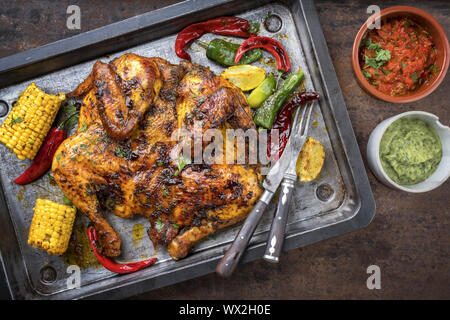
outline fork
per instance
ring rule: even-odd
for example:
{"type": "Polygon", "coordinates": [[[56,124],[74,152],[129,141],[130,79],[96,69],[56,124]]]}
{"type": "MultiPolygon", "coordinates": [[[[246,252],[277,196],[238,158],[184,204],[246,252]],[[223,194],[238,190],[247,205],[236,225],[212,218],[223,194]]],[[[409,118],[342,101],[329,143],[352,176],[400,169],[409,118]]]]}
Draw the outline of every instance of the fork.
{"type": "Polygon", "coordinates": [[[310,102],[302,109],[301,118],[298,129],[296,128],[298,121],[298,109],[295,115],[294,124],[292,130],[293,137],[291,137],[290,141],[292,145],[289,165],[283,177],[282,183],[275,216],[272,222],[265,253],[263,259],[270,262],[277,263],[281,252],[285,236],[285,231],[290,202],[292,198],[295,182],[297,178],[296,169],[297,158],[307,137],[314,102],[310,102]]]}

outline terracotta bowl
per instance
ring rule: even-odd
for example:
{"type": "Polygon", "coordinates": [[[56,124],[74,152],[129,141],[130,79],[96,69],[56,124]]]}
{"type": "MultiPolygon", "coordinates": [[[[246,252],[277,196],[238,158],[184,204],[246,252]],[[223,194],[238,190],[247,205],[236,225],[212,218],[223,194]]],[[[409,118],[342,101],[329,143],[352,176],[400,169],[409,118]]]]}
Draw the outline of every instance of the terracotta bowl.
{"type": "Polygon", "coordinates": [[[374,15],[369,18],[360,29],[354,41],[352,52],[352,62],[354,71],[361,86],[367,91],[376,97],[382,100],[395,103],[406,103],[416,101],[425,97],[435,90],[445,77],[449,65],[450,53],[449,42],[443,29],[439,23],[429,14],[422,10],[413,7],[405,6],[395,6],[380,11],[381,26],[388,18],[403,17],[407,17],[421,26],[431,35],[437,51],[436,64],[440,69],[439,74],[435,76],[428,83],[424,84],[414,91],[401,96],[389,96],[379,91],[367,81],[362,73],[359,60],[360,50],[360,44],[367,34],[368,30],[368,26],[372,24],[374,20],[374,15]]]}

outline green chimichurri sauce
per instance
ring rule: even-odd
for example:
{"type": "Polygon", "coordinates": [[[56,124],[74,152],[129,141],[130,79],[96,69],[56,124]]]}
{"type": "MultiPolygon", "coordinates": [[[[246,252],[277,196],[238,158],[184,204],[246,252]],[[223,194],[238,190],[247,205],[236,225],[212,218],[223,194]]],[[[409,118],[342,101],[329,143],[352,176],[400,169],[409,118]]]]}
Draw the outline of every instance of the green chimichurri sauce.
{"type": "Polygon", "coordinates": [[[393,122],[387,129],[383,135],[380,145],[380,159],[383,167],[387,175],[395,182],[401,185],[410,185],[419,183],[427,179],[436,169],[442,157],[442,147],[440,139],[436,131],[423,121],[419,119],[407,118],[402,118],[393,122]]]}

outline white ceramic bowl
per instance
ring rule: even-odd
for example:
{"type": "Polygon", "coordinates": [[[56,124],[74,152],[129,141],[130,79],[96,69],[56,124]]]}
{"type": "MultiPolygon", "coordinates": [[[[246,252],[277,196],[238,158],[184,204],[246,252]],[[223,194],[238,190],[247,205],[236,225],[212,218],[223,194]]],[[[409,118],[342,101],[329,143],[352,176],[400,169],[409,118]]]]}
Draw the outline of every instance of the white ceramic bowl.
{"type": "Polygon", "coordinates": [[[386,185],[392,188],[414,193],[426,192],[436,188],[446,181],[450,174],[450,128],[441,124],[438,117],[430,113],[419,111],[410,111],[394,116],[383,121],[374,129],[369,138],[367,149],[367,157],[370,168],[379,180],[386,185]],[[414,118],[422,120],[432,127],[436,131],[440,138],[442,146],[442,158],[435,172],[423,182],[413,185],[400,185],[396,183],[384,172],[379,155],[379,148],[382,136],[388,127],[395,121],[403,117],[414,118]]]}

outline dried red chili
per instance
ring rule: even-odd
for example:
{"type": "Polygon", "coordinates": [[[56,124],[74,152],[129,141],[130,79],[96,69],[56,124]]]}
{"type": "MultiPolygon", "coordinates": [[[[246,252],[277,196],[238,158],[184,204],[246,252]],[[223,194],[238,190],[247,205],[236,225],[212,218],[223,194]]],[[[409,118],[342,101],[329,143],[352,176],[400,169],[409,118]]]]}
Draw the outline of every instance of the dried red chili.
{"type": "Polygon", "coordinates": [[[278,151],[278,157],[281,157],[285,147],[290,135],[291,130],[292,114],[295,109],[299,106],[309,101],[313,100],[317,100],[320,96],[315,92],[300,92],[296,94],[292,100],[286,104],[284,106],[278,115],[273,125],[272,129],[279,129],[279,137],[278,146],[271,142],[271,136],[268,137],[267,152],[267,157],[272,160],[278,151]]]}
{"type": "Polygon", "coordinates": [[[207,33],[212,33],[222,35],[247,38],[251,36],[250,29],[250,25],[248,21],[244,19],[236,17],[219,17],[217,18],[198,23],[193,24],[185,28],[180,32],[178,34],[175,43],[175,51],[178,57],[190,61],[191,59],[188,53],[183,49],[194,40],[207,33]]]}
{"type": "Polygon", "coordinates": [[[123,274],[135,272],[142,269],[152,265],[157,261],[157,258],[153,258],[145,260],[123,264],[119,264],[108,258],[99,253],[97,247],[97,236],[96,229],[92,227],[88,227],[87,232],[91,247],[98,261],[107,269],[113,272],[123,274]]]}
{"type": "Polygon", "coordinates": [[[287,72],[290,70],[290,62],[287,53],[281,43],[274,39],[269,37],[253,36],[243,42],[238,49],[235,58],[235,63],[237,64],[244,53],[250,50],[257,48],[262,48],[270,53],[276,58],[278,70],[280,70],[287,72]]]}

